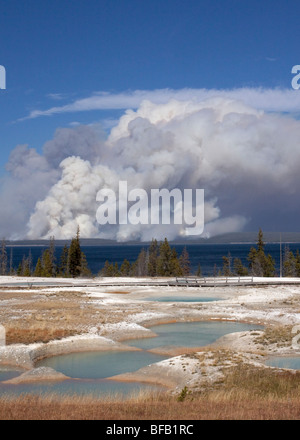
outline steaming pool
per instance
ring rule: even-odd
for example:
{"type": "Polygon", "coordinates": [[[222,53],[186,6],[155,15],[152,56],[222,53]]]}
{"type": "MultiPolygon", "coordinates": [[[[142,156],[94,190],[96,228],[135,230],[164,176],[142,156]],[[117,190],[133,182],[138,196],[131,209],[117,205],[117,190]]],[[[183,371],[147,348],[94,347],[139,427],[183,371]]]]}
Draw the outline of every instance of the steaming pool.
{"type": "MultiPolygon", "coordinates": [[[[125,340],[126,345],[139,348],[141,351],[121,351],[89,352],[73,353],[50,357],[36,362],[35,367],[45,366],[53,368],[71,378],[59,382],[12,385],[0,383],[0,394],[6,392],[10,394],[54,392],[64,394],[89,394],[100,395],[117,393],[124,396],[143,389],[155,390],[161,387],[133,382],[121,382],[107,379],[112,376],[128,372],[133,372],[148,365],[167,359],[167,357],[147,351],[149,349],[167,346],[176,347],[200,347],[212,343],[222,336],[229,333],[262,329],[259,325],[234,322],[208,321],[204,322],[183,322],[159,325],[149,328],[158,336],[151,338],[125,340]]],[[[2,376],[0,371],[0,381],[7,380],[10,374],[14,377],[20,374],[15,370],[7,370],[2,376]]]]}
{"type": "Polygon", "coordinates": [[[267,367],[268,366],[282,368],[292,369],[296,370],[300,370],[300,356],[298,356],[282,357],[278,356],[271,359],[266,362],[267,367]]]}

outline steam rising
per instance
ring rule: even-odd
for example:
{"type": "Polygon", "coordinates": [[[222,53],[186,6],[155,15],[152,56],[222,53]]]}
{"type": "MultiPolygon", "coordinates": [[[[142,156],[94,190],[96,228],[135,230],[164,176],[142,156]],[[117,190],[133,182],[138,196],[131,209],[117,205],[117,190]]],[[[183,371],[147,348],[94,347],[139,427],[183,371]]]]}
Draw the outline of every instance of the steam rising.
{"type": "Polygon", "coordinates": [[[129,189],[142,188],[150,192],[151,188],[205,188],[205,236],[243,230],[247,225],[253,229],[268,223],[268,230],[278,227],[282,219],[278,206],[283,203],[288,212],[299,216],[300,208],[296,202],[300,179],[299,174],[300,157],[299,152],[300,122],[284,116],[267,114],[247,106],[241,102],[222,98],[215,98],[201,102],[172,100],[165,104],[156,104],[145,100],[136,111],[127,110],[106,140],[97,129],[90,126],[80,126],[73,129],[58,129],[53,140],[46,143],[42,155],[25,146],[18,146],[12,153],[7,168],[10,174],[5,181],[0,199],[7,206],[6,217],[2,218],[2,232],[12,237],[43,238],[68,238],[74,235],[79,224],[82,237],[94,237],[111,238],[121,241],[132,239],[149,240],[153,237],[173,239],[183,234],[183,227],[179,225],[111,225],[99,226],[96,219],[96,211],[99,205],[96,201],[96,194],[102,188],[110,188],[117,192],[119,180],[127,180],[129,189]]]}

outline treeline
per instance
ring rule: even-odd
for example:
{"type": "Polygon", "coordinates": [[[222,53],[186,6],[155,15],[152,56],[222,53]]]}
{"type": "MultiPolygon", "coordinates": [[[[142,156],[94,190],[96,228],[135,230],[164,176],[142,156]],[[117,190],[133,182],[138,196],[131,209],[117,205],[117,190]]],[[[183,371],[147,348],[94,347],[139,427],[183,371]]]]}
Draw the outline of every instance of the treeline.
{"type": "MultiPolygon", "coordinates": [[[[265,243],[263,239],[263,233],[260,228],[258,235],[256,247],[251,247],[247,260],[248,260],[248,267],[243,265],[241,259],[237,258],[232,259],[230,252],[227,256],[223,256],[223,269],[221,275],[228,276],[246,276],[248,275],[260,277],[276,277],[276,270],[275,261],[270,254],[266,255],[265,250],[265,243]]],[[[288,246],[285,246],[284,252],[282,258],[282,276],[287,277],[300,277],[300,254],[298,249],[295,254],[290,250],[288,246]]]]}
{"type": "Polygon", "coordinates": [[[28,256],[24,256],[17,269],[13,268],[12,261],[12,249],[11,251],[9,265],[8,262],[8,256],[5,243],[5,240],[2,240],[0,255],[0,275],[14,275],[28,277],[32,276],[37,277],[68,277],[91,276],[91,272],[88,267],[86,257],[81,249],[80,242],[80,232],[78,227],[76,236],[71,241],[69,246],[65,245],[62,251],[59,261],[57,261],[55,254],[55,242],[54,237],[50,238],[49,246],[38,259],[34,268],[30,251],[28,256]]]}
{"type": "MultiPolygon", "coordinates": [[[[147,249],[142,249],[138,256],[137,260],[131,263],[125,258],[120,267],[117,262],[113,263],[106,261],[103,269],[100,271],[100,275],[106,277],[116,277],[120,276],[129,277],[127,276],[137,277],[150,276],[148,277],[165,276],[186,276],[190,275],[191,267],[188,253],[185,246],[180,256],[178,256],[176,249],[171,247],[167,239],[165,238],[164,242],[158,243],[156,239],[153,239],[150,245],[147,249]]],[[[199,271],[197,275],[201,275],[199,271]]]]}
{"type": "Polygon", "coordinates": [[[265,250],[265,243],[263,240],[263,233],[260,228],[258,235],[256,247],[251,247],[247,258],[248,262],[248,267],[243,265],[240,258],[235,258],[233,261],[230,252],[227,256],[223,256],[223,276],[246,276],[248,275],[260,277],[271,277],[276,276],[275,261],[270,254],[266,255],[265,250]]]}
{"type": "MultiPolygon", "coordinates": [[[[5,240],[2,240],[0,248],[0,275],[14,275],[28,277],[32,276],[39,277],[88,277],[93,276],[88,266],[86,257],[80,246],[80,232],[78,227],[76,236],[71,241],[69,246],[65,245],[58,260],[55,254],[55,242],[54,237],[50,238],[49,246],[38,259],[34,268],[31,253],[24,257],[17,268],[13,268],[13,247],[8,256],[5,240]]],[[[158,277],[187,276],[191,275],[202,276],[200,263],[197,269],[192,275],[191,265],[186,247],[184,247],[182,253],[178,255],[176,249],[171,247],[166,238],[160,243],[154,238],[149,247],[141,250],[136,260],[131,263],[125,258],[121,265],[107,261],[98,275],[106,277],[145,277],[158,277]]],[[[214,265],[212,276],[243,276],[272,277],[276,276],[275,261],[270,254],[266,255],[262,229],[259,229],[256,247],[251,247],[247,258],[248,264],[244,266],[240,258],[232,258],[231,254],[222,257],[223,265],[221,269],[214,265]]],[[[300,277],[300,253],[298,249],[294,254],[286,245],[282,258],[282,277],[300,277]]]]}

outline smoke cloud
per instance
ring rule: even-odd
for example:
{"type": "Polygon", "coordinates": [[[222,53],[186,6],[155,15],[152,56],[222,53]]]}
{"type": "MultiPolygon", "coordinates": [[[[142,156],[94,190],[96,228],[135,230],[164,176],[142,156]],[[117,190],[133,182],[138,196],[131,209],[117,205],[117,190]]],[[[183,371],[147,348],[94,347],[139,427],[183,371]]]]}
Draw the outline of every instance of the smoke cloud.
{"type": "Polygon", "coordinates": [[[184,228],[180,225],[99,225],[95,217],[99,204],[96,200],[97,192],[103,188],[110,188],[117,192],[119,180],[128,181],[128,189],[143,188],[149,193],[152,188],[205,189],[205,220],[204,237],[264,226],[265,230],[296,229],[300,208],[297,203],[300,157],[299,152],[300,122],[287,116],[265,113],[250,107],[243,102],[221,97],[198,102],[173,100],[160,105],[144,100],[136,111],[127,110],[106,139],[96,126],[80,126],[70,129],[58,129],[53,139],[45,144],[41,155],[25,146],[19,146],[12,152],[7,168],[9,174],[4,183],[0,199],[8,208],[2,221],[2,232],[13,237],[44,238],[54,236],[58,239],[73,237],[79,224],[82,237],[94,237],[109,238],[124,241],[132,239],[149,240],[153,237],[173,239],[184,234],[184,228]]]}

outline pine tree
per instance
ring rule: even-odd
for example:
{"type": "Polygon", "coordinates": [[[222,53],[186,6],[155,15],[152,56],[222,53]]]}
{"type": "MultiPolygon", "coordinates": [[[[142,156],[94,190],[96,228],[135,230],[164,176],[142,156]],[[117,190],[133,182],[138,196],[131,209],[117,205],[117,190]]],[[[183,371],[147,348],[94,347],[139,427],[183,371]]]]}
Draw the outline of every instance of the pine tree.
{"type": "Polygon", "coordinates": [[[242,262],[240,258],[235,258],[233,264],[234,274],[238,276],[246,276],[248,275],[248,271],[247,267],[243,266],[242,262]]]}
{"type": "Polygon", "coordinates": [[[7,271],[7,257],[6,244],[5,239],[3,239],[1,244],[0,259],[0,275],[6,275],[7,271]]]}
{"type": "Polygon", "coordinates": [[[81,250],[81,261],[80,272],[81,276],[87,277],[91,277],[93,275],[88,267],[87,258],[86,260],[86,256],[81,250]]]}
{"type": "Polygon", "coordinates": [[[43,268],[41,258],[39,257],[37,261],[37,262],[34,272],[34,276],[37,277],[42,277],[43,275],[43,268]]]}
{"type": "Polygon", "coordinates": [[[56,274],[56,268],[55,259],[56,261],[55,254],[55,240],[53,236],[51,238],[50,236],[49,249],[49,253],[51,269],[51,275],[53,278],[56,274]]]}
{"type": "Polygon", "coordinates": [[[69,275],[68,270],[68,256],[69,250],[67,245],[65,244],[62,250],[61,256],[60,257],[60,261],[58,271],[59,276],[66,277],[70,276],[69,275]]]}
{"type": "Polygon", "coordinates": [[[230,252],[229,252],[227,256],[228,257],[224,256],[222,257],[223,261],[223,275],[227,277],[232,275],[231,265],[232,263],[232,258],[230,252]]]}
{"type": "Polygon", "coordinates": [[[113,277],[115,273],[115,265],[114,267],[113,263],[109,263],[109,261],[106,261],[104,267],[101,271],[101,276],[108,277],[113,277]]]}
{"type": "Polygon", "coordinates": [[[113,267],[113,276],[116,277],[120,276],[118,263],[116,261],[113,267]]]}
{"type": "Polygon", "coordinates": [[[283,276],[286,277],[293,277],[297,276],[297,259],[294,255],[292,251],[291,252],[288,246],[287,247],[286,245],[284,254],[283,271],[283,276]]]}
{"type": "Polygon", "coordinates": [[[174,247],[171,251],[171,255],[170,268],[169,276],[174,276],[178,277],[179,276],[183,276],[183,270],[180,264],[176,250],[174,247]]]}
{"type": "Polygon", "coordinates": [[[130,274],[131,267],[130,262],[126,259],[125,258],[120,268],[120,275],[126,277],[128,277],[130,274]]]}
{"type": "Polygon", "coordinates": [[[182,270],[182,275],[185,276],[189,276],[190,274],[190,264],[189,255],[185,246],[184,248],[179,259],[179,263],[182,270]]]}
{"type": "Polygon", "coordinates": [[[258,235],[257,245],[257,249],[253,247],[251,247],[248,257],[249,264],[249,268],[252,275],[262,277],[270,277],[275,276],[275,262],[271,255],[266,255],[264,250],[265,244],[263,240],[263,234],[260,228],[258,235]]]}
{"type": "Polygon", "coordinates": [[[296,272],[296,277],[300,277],[300,254],[298,249],[297,249],[295,258],[296,262],[295,266],[296,272]]]}
{"type": "Polygon", "coordinates": [[[147,272],[150,277],[155,277],[157,274],[157,261],[159,253],[159,247],[156,239],[152,239],[152,241],[149,248],[149,255],[148,268],[147,272]]]}
{"type": "Polygon", "coordinates": [[[42,268],[42,277],[52,277],[53,275],[53,261],[49,249],[47,249],[43,252],[42,256],[42,260],[41,262],[42,268]]]}
{"type": "Polygon", "coordinates": [[[24,255],[23,257],[21,265],[21,276],[28,277],[32,276],[31,275],[31,265],[32,263],[31,252],[27,258],[24,255]]]}
{"type": "Polygon", "coordinates": [[[146,251],[144,250],[146,249],[142,249],[140,252],[136,261],[135,270],[135,275],[139,277],[142,276],[146,276],[148,273],[148,256],[146,251]]]}
{"type": "Polygon", "coordinates": [[[15,271],[13,267],[13,248],[11,248],[10,251],[10,262],[9,273],[10,275],[14,275],[15,273],[15,271]]]}
{"type": "Polygon", "coordinates": [[[197,277],[201,277],[202,275],[202,271],[200,263],[199,262],[197,269],[196,275],[197,277]]]}
{"type": "Polygon", "coordinates": [[[71,277],[76,277],[80,276],[81,272],[81,257],[82,259],[80,244],[80,239],[79,228],[78,226],[76,237],[72,238],[68,254],[68,273],[69,273],[71,277]]]}
{"type": "Polygon", "coordinates": [[[164,241],[164,242],[161,243],[159,249],[159,255],[157,261],[157,275],[162,276],[171,276],[172,274],[171,263],[172,255],[172,251],[167,239],[166,237],[164,241]]]}

